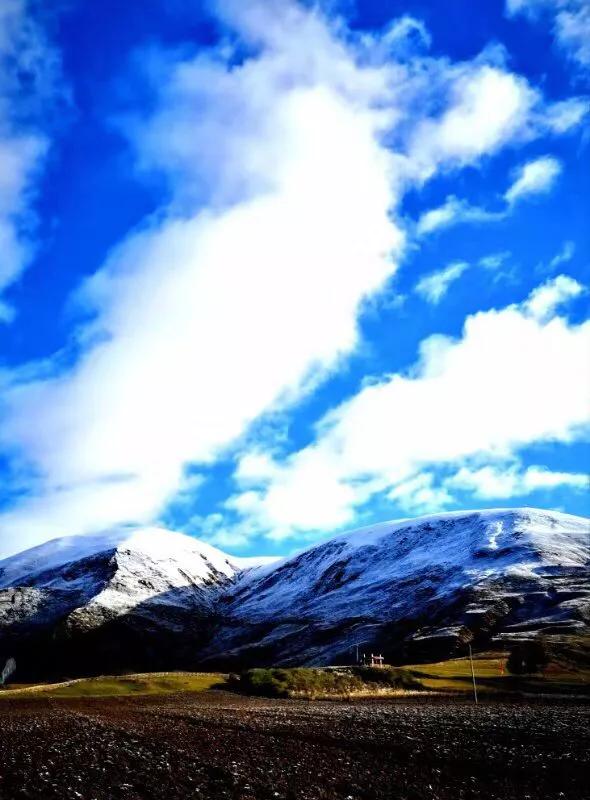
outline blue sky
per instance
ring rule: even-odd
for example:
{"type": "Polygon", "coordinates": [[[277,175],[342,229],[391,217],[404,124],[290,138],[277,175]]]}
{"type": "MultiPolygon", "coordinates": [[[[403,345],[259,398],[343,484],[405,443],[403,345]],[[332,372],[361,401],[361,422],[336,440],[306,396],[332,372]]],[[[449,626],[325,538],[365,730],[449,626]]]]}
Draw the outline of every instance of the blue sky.
{"type": "Polygon", "coordinates": [[[530,505],[588,515],[588,418],[590,409],[589,234],[590,13],[584,0],[518,0],[308,3],[291,0],[213,0],[209,2],[47,3],[7,0],[0,11],[0,468],[0,555],[58,536],[91,532],[123,524],[159,524],[195,535],[239,555],[285,553],[343,529],[387,519],[457,509],[530,505]]]}

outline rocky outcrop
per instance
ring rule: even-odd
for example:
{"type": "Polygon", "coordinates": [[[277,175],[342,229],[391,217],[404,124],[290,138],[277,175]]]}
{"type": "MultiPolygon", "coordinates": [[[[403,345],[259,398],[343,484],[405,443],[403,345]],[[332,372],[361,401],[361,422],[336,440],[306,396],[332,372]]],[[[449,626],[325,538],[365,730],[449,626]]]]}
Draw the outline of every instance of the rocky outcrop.
{"type": "Polygon", "coordinates": [[[0,562],[0,656],[17,655],[21,677],[202,666],[236,668],[257,664],[310,665],[350,662],[358,650],[379,650],[392,662],[426,660],[462,653],[470,642],[475,647],[505,647],[522,638],[584,636],[590,632],[590,527],[587,519],[532,508],[446,514],[382,524],[338,536],[283,561],[246,569],[226,554],[192,538],[160,529],[122,529],[98,536],[59,539],[0,562]]]}

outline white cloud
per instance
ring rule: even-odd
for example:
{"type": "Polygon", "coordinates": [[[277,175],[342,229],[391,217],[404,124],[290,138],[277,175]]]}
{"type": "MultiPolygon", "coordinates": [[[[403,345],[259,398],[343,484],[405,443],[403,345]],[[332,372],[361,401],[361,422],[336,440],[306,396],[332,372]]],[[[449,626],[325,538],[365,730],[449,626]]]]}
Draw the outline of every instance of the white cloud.
{"type": "Polygon", "coordinates": [[[422,472],[398,484],[387,493],[387,497],[405,511],[414,514],[427,513],[433,510],[440,510],[454,503],[454,499],[445,487],[435,485],[435,479],[432,473],[422,472]]]}
{"type": "Polygon", "coordinates": [[[35,493],[0,519],[5,536],[18,527],[20,544],[49,536],[97,529],[116,522],[152,519],[180,486],[187,462],[211,462],[264,411],[307,390],[357,344],[356,318],[362,302],[392,274],[403,235],[388,213],[397,200],[390,153],[380,144],[387,68],[362,67],[319,16],[293,5],[228,6],[243,36],[258,38],[260,52],[237,69],[217,51],[166,67],[159,109],[135,130],[143,169],[166,169],[176,190],[173,205],[120,245],[79,296],[96,317],[82,334],[90,345],[77,365],[53,377],[13,382],[5,389],[2,443],[14,455],[16,468],[33,472],[35,493]],[[186,207],[206,186],[209,206],[186,216],[186,207]]]}
{"type": "Polygon", "coordinates": [[[244,484],[251,482],[255,483],[261,480],[270,479],[275,475],[276,471],[275,465],[271,457],[267,454],[263,452],[251,452],[242,457],[236,470],[235,476],[238,481],[244,484]]]}
{"type": "Polygon", "coordinates": [[[534,466],[526,469],[522,477],[522,482],[524,487],[525,493],[541,489],[553,489],[564,486],[582,490],[589,488],[589,478],[588,474],[580,473],[571,473],[556,471],[552,471],[543,467],[534,466]]]}
{"type": "Polygon", "coordinates": [[[590,8],[586,0],[507,0],[506,7],[509,15],[525,14],[533,21],[547,17],[552,20],[552,28],[557,46],[564,52],[567,57],[582,68],[587,69],[590,65],[590,8]]]}
{"type": "Polygon", "coordinates": [[[511,263],[512,255],[511,251],[501,251],[481,257],[478,261],[476,265],[487,271],[493,282],[497,283],[501,281],[514,284],[518,283],[520,278],[515,264],[511,263]]]}
{"type": "MultiPolygon", "coordinates": [[[[58,67],[55,54],[47,43],[39,26],[35,23],[29,3],[25,0],[4,0],[0,6],[0,254],[0,293],[16,280],[29,261],[32,249],[31,212],[35,181],[42,166],[50,141],[42,128],[47,105],[55,98],[58,67]]],[[[14,310],[1,300],[0,321],[11,322],[14,316],[14,310]]]]}
{"type": "MultiPolygon", "coordinates": [[[[8,489],[20,498],[0,518],[0,533],[5,551],[53,536],[95,530],[118,522],[153,520],[180,488],[187,464],[208,465],[234,444],[263,412],[287,406],[317,385],[358,344],[357,317],[364,304],[392,276],[404,239],[395,212],[405,190],[442,170],[472,165],[506,145],[546,132],[548,108],[541,95],[491,52],[459,65],[426,56],[399,61],[404,32],[427,44],[418,24],[389,27],[381,38],[356,36],[341,23],[291,2],[223,0],[216,7],[229,30],[221,46],[191,56],[150,51],[138,59],[152,78],[153,114],[121,122],[136,151],[139,172],[158,172],[168,183],[170,201],[112,251],[106,263],[77,295],[93,318],[76,331],[74,363],[59,354],[52,360],[4,375],[3,420],[0,439],[14,471],[8,489]]],[[[300,493],[280,489],[281,472],[264,505],[307,524],[331,524],[337,507],[345,518],[364,490],[332,478],[331,457],[293,475],[300,493]],[[320,514],[320,500],[327,501],[327,513],[320,514]]],[[[258,499],[251,495],[234,507],[253,513],[258,499]]]]}
{"type": "Polygon", "coordinates": [[[408,15],[405,15],[400,18],[396,19],[387,27],[386,31],[381,40],[382,46],[397,52],[402,48],[402,53],[407,53],[408,49],[417,45],[426,48],[430,47],[431,42],[431,38],[430,34],[423,23],[408,15]]]}
{"type": "Polygon", "coordinates": [[[461,215],[465,204],[460,201],[454,196],[448,196],[443,205],[429,210],[423,213],[420,217],[417,223],[416,230],[418,235],[423,235],[439,229],[448,227],[454,224],[461,215]]]}
{"type": "Polygon", "coordinates": [[[571,3],[569,7],[559,12],[556,17],[555,24],[556,35],[559,44],[570,58],[585,68],[590,67],[590,7],[586,4],[579,4],[571,3]]]}
{"type": "Polygon", "coordinates": [[[413,167],[424,180],[431,175],[439,165],[462,166],[498,149],[508,142],[525,135],[532,111],[538,102],[538,96],[524,79],[492,64],[473,65],[467,64],[456,69],[448,91],[450,96],[449,106],[440,116],[424,120],[413,133],[410,154],[413,167]]]}
{"type": "Polygon", "coordinates": [[[461,223],[483,223],[499,221],[505,218],[504,211],[492,212],[470,204],[452,195],[447,197],[443,205],[427,211],[422,214],[417,222],[416,233],[420,236],[461,223]]]}
{"type": "Polygon", "coordinates": [[[564,101],[554,103],[546,109],[545,116],[545,123],[549,131],[557,135],[564,134],[580,125],[589,112],[590,105],[587,99],[579,98],[571,98],[564,101]]]}
{"type": "Polygon", "coordinates": [[[559,266],[570,261],[573,257],[575,253],[575,243],[568,239],[563,245],[559,252],[550,260],[548,267],[549,270],[553,270],[559,266]]]}
{"type": "MultiPolygon", "coordinates": [[[[538,304],[539,290],[527,302],[468,316],[461,339],[432,336],[422,343],[421,358],[407,374],[394,374],[361,389],[356,395],[328,414],[318,426],[316,442],[282,460],[250,491],[247,525],[274,538],[352,523],[359,508],[373,496],[384,492],[407,506],[426,506],[429,489],[435,492],[433,504],[440,506],[453,486],[435,486],[430,479],[415,477],[436,467],[447,467],[474,458],[511,458],[518,449],[536,442],[571,442],[588,430],[590,411],[590,373],[580,366],[586,363],[590,342],[590,321],[577,326],[558,316],[542,318],[530,309],[538,304]]],[[[533,471],[520,481],[527,491],[553,484],[578,485],[579,478],[550,478],[546,472],[533,471]]],[[[558,279],[556,293],[565,297],[563,282],[558,279]]],[[[496,486],[493,491],[504,493],[507,489],[496,486]]]]}
{"type": "Polygon", "coordinates": [[[475,470],[463,467],[454,475],[445,481],[445,485],[453,490],[457,489],[466,491],[480,498],[499,498],[510,497],[516,493],[515,488],[518,481],[515,469],[500,469],[490,466],[486,466],[475,470]]]}
{"type": "Polygon", "coordinates": [[[502,468],[487,466],[475,470],[464,466],[454,475],[445,481],[444,485],[446,489],[467,491],[479,498],[489,499],[502,498],[510,498],[516,496],[525,496],[537,490],[550,490],[562,487],[583,490],[589,488],[589,476],[581,473],[572,473],[553,471],[543,467],[531,466],[523,470],[517,465],[510,465],[502,468]]]}
{"type": "Polygon", "coordinates": [[[577,127],[588,113],[589,108],[588,99],[581,97],[573,97],[554,103],[544,103],[538,90],[532,87],[525,78],[507,70],[505,65],[506,55],[503,48],[487,48],[477,59],[445,67],[420,64],[421,79],[429,88],[422,101],[427,112],[432,104],[438,113],[431,113],[411,128],[407,148],[409,173],[417,180],[426,180],[438,170],[451,170],[475,163],[507,146],[530,141],[540,136],[564,134],[577,127]],[[441,113],[441,98],[446,100],[441,113]]]}
{"type": "Polygon", "coordinates": [[[524,468],[517,459],[515,462],[496,465],[487,465],[477,468],[464,466],[450,476],[437,479],[433,473],[424,471],[399,484],[387,493],[387,497],[408,513],[428,513],[439,511],[457,503],[456,492],[464,492],[479,500],[499,500],[506,501],[516,497],[524,497],[536,491],[553,491],[560,488],[566,488],[577,491],[584,491],[590,488],[589,478],[588,474],[562,472],[535,465],[524,468]]]}
{"type": "Polygon", "coordinates": [[[427,275],[421,278],[416,285],[415,290],[420,295],[428,302],[434,304],[439,303],[448,291],[452,283],[458,280],[465,271],[469,268],[469,264],[465,262],[453,262],[443,269],[427,275]]]}
{"type": "Polygon", "coordinates": [[[559,275],[554,279],[548,281],[535,289],[531,294],[524,306],[527,312],[535,318],[542,321],[551,317],[559,306],[579,296],[585,291],[584,287],[571,277],[564,275],[559,275]]]}
{"type": "Polygon", "coordinates": [[[532,195],[547,193],[551,190],[562,170],[561,163],[556,159],[548,156],[544,156],[528,162],[520,167],[512,184],[505,193],[505,199],[510,205],[525,197],[532,195]]]}
{"type": "Polygon", "coordinates": [[[503,266],[507,260],[511,257],[511,253],[508,251],[502,251],[490,254],[479,259],[478,264],[485,269],[493,271],[497,270],[503,266]]]}
{"type": "Polygon", "coordinates": [[[564,6],[569,0],[506,0],[506,10],[509,15],[525,14],[532,18],[537,17],[544,9],[553,8],[558,8],[564,6]]]}
{"type": "Polygon", "coordinates": [[[444,204],[423,213],[418,220],[416,226],[416,235],[422,236],[462,223],[481,223],[498,222],[507,218],[516,202],[525,197],[549,192],[562,172],[561,163],[553,157],[545,156],[530,161],[520,166],[512,183],[504,194],[505,207],[497,211],[491,211],[471,204],[452,195],[447,197],[444,204]]]}

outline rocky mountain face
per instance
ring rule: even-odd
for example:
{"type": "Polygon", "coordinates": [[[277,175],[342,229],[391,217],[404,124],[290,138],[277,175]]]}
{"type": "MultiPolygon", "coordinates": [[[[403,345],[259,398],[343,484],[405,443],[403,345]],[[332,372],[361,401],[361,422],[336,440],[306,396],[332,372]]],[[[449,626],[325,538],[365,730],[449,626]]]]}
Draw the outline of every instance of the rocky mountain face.
{"type": "Polygon", "coordinates": [[[287,665],[350,662],[352,647],[361,651],[380,650],[389,661],[424,660],[460,653],[468,641],[487,647],[493,639],[497,645],[540,634],[561,636],[590,633],[590,529],[588,520],[563,514],[527,509],[446,514],[383,524],[339,536],[272,567],[252,571],[227,590],[219,600],[225,619],[206,651],[207,656],[254,664],[259,659],[287,665]]]}
{"type": "Polygon", "coordinates": [[[498,646],[540,635],[556,638],[590,635],[590,522],[584,518],[531,509],[452,513],[387,523],[338,536],[285,560],[257,567],[248,566],[197,540],[161,529],[119,530],[106,535],[56,540],[0,562],[0,656],[16,654],[20,673],[43,675],[204,666],[230,669],[257,664],[309,665],[351,662],[354,651],[381,651],[389,661],[424,660],[462,653],[467,641],[481,647],[498,646]]]}
{"type": "Polygon", "coordinates": [[[240,568],[221,551],[187,536],[156,528],[133,530],[124,528],[94,537],[71,537],[55,540],[0,562],[0,651],[18,655],[19,674],[41,675],[87,673],[126,669],[159,669],[174,663],[180,666],[193,665],[196,652],[209,638],[220,592],[240,574],[240,568]]]}

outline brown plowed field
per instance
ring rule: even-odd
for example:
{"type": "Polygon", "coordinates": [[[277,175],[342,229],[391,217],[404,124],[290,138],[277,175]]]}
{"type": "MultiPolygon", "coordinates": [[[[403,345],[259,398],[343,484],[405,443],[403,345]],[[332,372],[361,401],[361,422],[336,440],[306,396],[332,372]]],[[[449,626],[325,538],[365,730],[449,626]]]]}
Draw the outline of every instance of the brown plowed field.
{"type": "Polygon", "coordinates": [[[423,799],[494,798],[498,800],[578,800],[589,796],[590,707],[569,702],[559,703],[485,701],[476,707],[467,701],[427,697],[374,702],[319,702],[253,699],[216,690],[201,693],[151,697],[88,699],[3,699],[0,705],[0,799],[35,798],[42,800],[182,800],[231,798],[235,800],[316,800],[423,799]]]}

